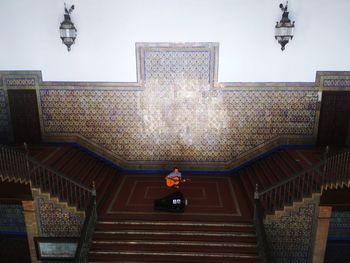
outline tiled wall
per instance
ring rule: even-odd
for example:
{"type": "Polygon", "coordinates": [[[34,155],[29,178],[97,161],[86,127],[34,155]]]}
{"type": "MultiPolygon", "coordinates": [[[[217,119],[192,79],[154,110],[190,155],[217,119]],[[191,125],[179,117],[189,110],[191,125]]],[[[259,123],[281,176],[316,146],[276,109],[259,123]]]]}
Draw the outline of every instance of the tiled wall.
{"type": "Polygon", "coordinates": [[[331,238],[336,239],[340,239],[345,238],[350,239],[350,211],[332,211],[332,214],[330,220],[329,231],[328,236],[331,238]]]}
{"type": "Polygon", "coordinates": [[[64,209],[53,202],[41,197],[36,197],[35,200],[36,202],[39,231],[39,236],[44,237],[79,237],[81,230],[83,226],[83,218],[64,209]]]}
{"type": "Polygon", "coordinates": [[[314,229],[315,212],[316,206],[315,204],[310,204],[301,208],[296,212],[292,212],[289,216],[285,216],[280,219],[276,220],[271,223],[265,224],[265,228],[267,239],[271,249],[271,253],[276,263],[282,263],[308,262],[309,258],[312,258],[312,240],[314,229]]]}
{"type": "Polygon", "coordinates": [[[0,234],[21,234],[21,235],[26,233],[26,228],[24,220],[23,211],[22,206],[18,204],[0,204],[0,234]]]}
{"type": "Polygon", "coordinates": [[[264,83],[253,86],[244,85],[236,86],[229,83],[217,83],[218,44],[214,43],[206,43],[199,46],[194,44],[178,45],[158,45],[138,44],[137,51],[139,86],[130,87],[121,83],[117,86],[79,83],[73,84],[48,83],[40,88],[40,97],[44,135],[57,138],[64,137],[73,137],[78,134],[94,144],[108,150],[110,154],[121,160],[138,165],[150,163],[190,163],[197,167],[202,165],[225,168],[229,168],[230,163],[246,153],[281,137],[314,138],[317,124],[317,114],[318,92],[312,84],[296,83],[290,85],[268,84],[264,83]]]}
{"type": "Polygon", "coordinates": [[[43,121],[45,134],[64,135],[80,134],[89,140],[112,152],[123,159],[131,161],[176,161],[209,162],[228,162],[247,151],[259,146],[278,136],[312,136],[314,131],[316,118],[317,92],[311,91],[256,91],[248,91],[216,92],[195,87],[190,87],[182,94],[174,95],[176,91],[180,91],[183,86],[163,91],[164,87],[148,87],[142,92],[115,91],[105,90],[91,90],[41,89],[40,92],[43,121]],[[186,98],[186,92],[192,94],[186,98]]]}
{"type": "Polygon", "coordinates": [[[0,142],[6,142],[8,138],[7,138],[9,135],[9,117],[7,105],[7,101],[5,96],[5,92],[0,86],[0,142]]]}
{"type": "Polygon", "coordinates": [[[251,158],[283,143],[315,143],[317,136],[318,120],[321,90],[349,90],[350,76],[349,72],[331,73],[318,73],[315,83],[218,83],[218,53],[219,45],[215,43],[153,43],[140,43],[136,45],[137,65],[137,82],[133,83],[53,82],[42,82],[40,73],[0,72],[2,76],[3,91],[0,86],[0,133],[4,128],[8,115],[4,93],[6,89],[21,88],[33,88],[37,90],[43,140],[77,142],[122,166],[142,168],[152,167],[159,168],[176,164],[182,167],[223,170],[230,169],[251,158]]]}

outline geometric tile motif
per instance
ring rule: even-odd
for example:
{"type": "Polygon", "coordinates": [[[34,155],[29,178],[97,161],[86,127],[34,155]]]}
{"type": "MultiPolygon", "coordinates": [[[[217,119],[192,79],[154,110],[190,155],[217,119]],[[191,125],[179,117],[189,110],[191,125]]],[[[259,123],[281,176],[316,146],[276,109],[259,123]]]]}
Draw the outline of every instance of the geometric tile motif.
{"type": "Polygon", "coordinates": [[[230,115],[230,124],[228,128],[232,133],[228,139],[234,145],[235,155],[241,154],[275,137],[285,135],[289,136],[292,135],[309,136],[313,134],[316,118],[317,93],[308,91],[259,91],[254,91],[232,92],[226,93],[225,100],[225,104],[230,115]]]}
{"type": "Polygon", "coordinates": [[[168,52],[160,51],[145,51],[145,74],[144,79],[145,81],[157,79],[161,84],[168,84],[173,82],[177,79],[186,79],[191,80],[195,79],[200,80],[205,80],[209,84],[211,59],[211,55],[209,49],[204,51],[166,51],[168,52]]]}
{"type": "Polygon", "coordinates": [[[9,130],[9,118],[8,113],[6,100],[5,95],[5,91],[1,89],[0,90],[0,136],[4,134],[7,134],[9,130]]]}
{"type": "Polygon", "coordinates": [[[24,220],[23,211],[23,209],[21,205],[9,204],[0,204],[0,232],[11,232],[22,233],[26,233],[26,228],[24,220]]]}
{"type": "Polygon", "coordinates": [[[36,79],[34,78],[7,78],[9,79],[5,79],[5,85],[8,86],[12,86],[25,87],[29,86],[31,87],[35,86],[36,82],[36,79]]]}
{"type": "Polygon", "coordinates": [[[278,136],[287,135],[312,136],[315,128],[318,93],[314,91],[301,90],[289,91],[267,90],[262,87],[247,91],[221,90],[213,87],[213,81],[216,75],[217,67],[216,55],[218,45],[214,43],[194,44],[161,45],[139,45],[137,59],[141,76],[140,82],[143,89],[138,91],[104,90],[90,88],[84,90],[81,86],[74,89],[49,89],[42,87],[40,93],[44,133],[56,135],[69,135],[78,134],[108,150],[118,157],[128,161],[162,161],[185,162],[204,162],[208,163],[233,161],[236,157],[278,136]]]}
{"type": "Polygon", "coordinates": [[[300,208],[298,212],[293,212],[288,216],[282,217],[281,219],[273,221],[272,223],[265,224],[265,228],[267,239],[271,251],[271,255],[274,259],[276,263],[283,262],[288,262],[292,263],[297,262],[307,262],[311,255],[313,228],[316,204],[308,204],[310,205],[300,208]]]}
{"type": "Polygon", "coordinates": [[[280,135],[291,135],[308,136],[312,135],[315,127],[317,102],[318,96],[316,91],[271,91],[267,90],[237,91],[229,91],[221,92],[212,90],[207,84],[196,80],[189,81],[181,79],[166,87],[156,80],[146,82],[144,91],[92,90],[40,89],[44,133],[62,135],[79,134],[126,160],[145,161],[181,161],[220,162],[233,160],[237,156],[280,135]]]}
{"type": "Polygon", "coordinates": [[[326,87],[343,88],[350,87],[350,79],[324,79],[323,82],[323,86],[326,87]]]}
{"type": "Polygon", "coordinates": [[[41,237],[79,237],[82,229],[84,220],[79,216],[65,210],[59,206],[52,202],[36,196],[36,204],[38,213],[39,223],[39,229],[41,237]]]}
{"type": "Polygon", "coordinates": [[[329,231],[328,236],[334,238],[340,238],[345,237],[349,238],[350,236],[350,211],[332,211],[332,214],[330,220],[329,231]]]}

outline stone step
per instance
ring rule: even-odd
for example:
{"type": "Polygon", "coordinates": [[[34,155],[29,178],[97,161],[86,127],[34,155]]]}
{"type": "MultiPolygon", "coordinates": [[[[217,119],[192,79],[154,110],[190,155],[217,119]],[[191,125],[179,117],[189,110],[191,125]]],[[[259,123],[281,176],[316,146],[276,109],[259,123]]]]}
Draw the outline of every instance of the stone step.
{"type": "Polygon", "coordinates": [[[238,253],[257,254],[257,248],[256,243],[240,242],[217,242],[189,241],[188,240],[182,241],[169,241],[147,240],[105,240],[101,241],[93,241],[92,248],[93,251],[133,251],[138,250],[141,246],[143,251],[168,251],[179,252],[183,251],[188,252],[202,252],[204,251],[208,253],[238,253]]]}
{"type": "Polygon", "coordinates": [[[141,240],[147,239],[148,240],[167,240],[165,241],[173,240],[204,241],[223,241],[234,242],[256,242],[256,237],[255,233],[233,232],[213,232],[191,231],[176,231],[156,230],[158,231],[150,230],[127,230],[107,231],[95,230],[94,241],[109,240],[128,240],[132,239],[141,240]]]}
{"type": "Polygon", "coordinates": [[[121,230],[150,230],[154,229],[159,230],[173,230],[182,231],[186,230],[211,231],[221,231],[242,232],[255,233],[255,229],[252,223],[238,223],[206,222],[177,221],[135,221],[128,220],[124,221],[98,221],[96,225],[96,230],[106,231],[121,230]]]}
{"type": "Polygon", "coordinates": [[[258,256],[249,254],[241,253],[209,253],[203,252],[167,251],[169,252],[154,251],[150,252],[150,251],[139,250],[133,251],[122,250],[120,251],[90,251],[89,256],[89,262],[96,262],[111,261],[116,262],[117,259],[121,262],[137,262],[135,261],[144,262],[198,262],[220,262],[224,263],[228,262],[232,263],[237,262],[246,262],[244,263],[253,262],[259,262],[258,256]]]}

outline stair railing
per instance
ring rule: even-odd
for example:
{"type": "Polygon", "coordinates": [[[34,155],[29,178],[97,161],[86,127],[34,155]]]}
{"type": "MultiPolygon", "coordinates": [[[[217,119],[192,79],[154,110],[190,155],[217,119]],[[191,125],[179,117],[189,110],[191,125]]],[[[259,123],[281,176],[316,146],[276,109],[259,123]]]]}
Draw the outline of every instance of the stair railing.
{"type": "MultiPolygon", "coordinates": [[[[40,163],[29,156],[28,151],[24,152],[2,145],[0,145],[0,179],[3,181],[26,183],[30,183],[32,188],[38,188],[43,192],[48,192],[53,196],[58,197],[60,201],[64,201],[80,210],[85,210],[85,218],[78,245],[74,262],[79,263],[83,263],[88,262],[88,254],[92,241],[95,226],[97,219],[96,194],[95,186],[93,182],[92,190],[71,178],[67,177],[61,173],[40,163]]],[[[26,143],[24,148],[27,150],[26,143]]]]}
{"type": "Polygon", "coordinates": [[[274,263],[274,261],[272,257],[271,256],[270,249],[267,241],[266,236],[263,220],[263,214],[264,216],[263,208],[259,199],[258,186],[256,183],[256,189],[254,195],[254,216],[253,220],[256,231],[257,241],[257,246],[258,254],[262,263],[274,263]]]}
{"type": "Polygon", "coordinates": [[[256,185],[256,189],[254,195],[254,217],[253,219],[257,235],[257,241],[259,257],[263,263],[274,262],[272,256],[271,258],[270,249],[266,237],[265,229],[263,221],[264,217],[267,213],[272,213],[278,209],[283,209],[286,204],[290,205],[295,201],[307,196],[311,196],[313,193],[320,192],[325,188],[330,187],[336,187],[350,184],[350,152],[347,150],[328,156],[329,152],[329,147],[327,146],[323,160],[315,165],[296,174],[282,181],[267,189],[260,192],[258,190],[258,185],[256,185]]]}
{"type": "Polygon", "coordinates": [[[285,205],[290,205],[295,201],[299,201],[305,197],[310,196],[314,193],[320,193],[326,187],[335,187],[350,184],[350,154],[349,150],[338,153],[328,157],[329,148],[327,148],[324,159],[311,167],[299,172],[292,176],[262,191],[257,193],[257,197],[259,200],[266,213],[273,213],[274,211],[283,209],[285,205]]]}
{"type": "Polygon", "coordinates": [[[88,207],[86,211],[86,215],[79,242],[76,254],[76,258],[74,262],[77,263],[84,263],[88,262],[88,255],[92,241],[97,218],[96,194],[95,186],[93,182],[93,188],[92,195],[89,206],[88,207]]]}
{"type": "Polygon", "coordinates": [[[46,192],[55,197],[58,197],[60,201],[66,202],[71,206],[75,206],[79,210],[86,210],[90,202],[92,195],[92,190],[86,187],[79,182],[74,180],[55,170],[35,160],[26,153],[0,144],[0,179],[3,181],[30,183],[32,188],[39,188],[42,192],[46,192]]]}

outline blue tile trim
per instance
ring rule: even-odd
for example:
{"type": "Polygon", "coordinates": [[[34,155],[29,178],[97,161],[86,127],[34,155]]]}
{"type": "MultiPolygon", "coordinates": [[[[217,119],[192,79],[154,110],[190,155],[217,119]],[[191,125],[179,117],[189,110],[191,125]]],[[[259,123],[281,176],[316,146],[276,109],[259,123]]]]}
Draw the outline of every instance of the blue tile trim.
{"type": "Polygon", "coordinates": [[[340,237],[336,237],[330,236],[326,239],[329,241],[350,241],[350,236],[340,237]]]}
{"type": "Polygon", "coordinates": [[[0,231],[0,235],[5,235],[20,236],[27,236],[27,233],[25,232],[7,231],[0,231]]]}

